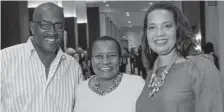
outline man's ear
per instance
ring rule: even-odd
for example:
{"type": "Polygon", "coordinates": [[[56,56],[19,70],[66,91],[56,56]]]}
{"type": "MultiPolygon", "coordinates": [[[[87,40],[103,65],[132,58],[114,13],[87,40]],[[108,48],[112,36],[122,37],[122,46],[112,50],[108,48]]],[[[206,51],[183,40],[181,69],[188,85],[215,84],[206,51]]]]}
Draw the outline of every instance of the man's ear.
{"type": "Polygon", "coordinates": [[[32,35],[34,34],[35,26],[36,25],[32,22],[30,22],[29,25],[32,35]]]}

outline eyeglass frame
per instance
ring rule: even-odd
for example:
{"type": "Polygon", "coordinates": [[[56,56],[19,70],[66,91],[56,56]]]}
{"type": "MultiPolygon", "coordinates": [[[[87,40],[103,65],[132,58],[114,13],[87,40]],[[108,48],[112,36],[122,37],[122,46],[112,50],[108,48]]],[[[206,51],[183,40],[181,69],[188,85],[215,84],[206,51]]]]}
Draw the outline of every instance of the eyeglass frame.
{"type": "Polygon", "coordinates": [[[54,30],[59,31],[64,31],[65,26],[64,23],[60,22],[52,23],[48,21],[44,20],[40,20],[42,21],[31,21],[34,23],[38,23],[39,24],[41,29],[46,30],[50,30],[53,25],[54,30]],[[45,22],[50,24],[50,27],[47,29],[46,29],[42,27],[43,23],[42,25],[41,22],[45,22]],[[63,28],[59,30],[56,30],[55,25],[57,25],[58,24],[63,25],[63,28]]]}

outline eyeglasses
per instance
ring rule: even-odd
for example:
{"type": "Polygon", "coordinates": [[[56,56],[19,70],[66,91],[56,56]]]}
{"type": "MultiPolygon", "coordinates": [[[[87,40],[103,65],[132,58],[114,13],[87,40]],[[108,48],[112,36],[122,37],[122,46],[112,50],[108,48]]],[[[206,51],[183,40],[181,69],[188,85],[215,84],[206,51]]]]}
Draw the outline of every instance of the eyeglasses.
{"type": "Polygon", "coordinates": [[[37,21],[33,21],[31,22],[38,23],[40,24],[40,28],[44,30],[50,30],[53,25],[53,28],[57,31],[64,31],[65,26],[64,25],[63,23],[52,23],[48,21],[43,20],[36,22],[37,21]]]}

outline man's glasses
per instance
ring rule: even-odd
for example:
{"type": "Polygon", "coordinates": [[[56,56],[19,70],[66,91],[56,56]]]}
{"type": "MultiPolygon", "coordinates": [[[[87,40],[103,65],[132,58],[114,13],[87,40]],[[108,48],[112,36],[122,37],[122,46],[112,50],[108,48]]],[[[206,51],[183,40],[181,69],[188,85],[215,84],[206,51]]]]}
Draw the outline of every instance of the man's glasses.
{"type": "Polygon", "coordinates": [[[40,20],[42,21],[35,22],[37,21],[33,21],[31,22],[38,23],[40,24],[40,28],[44,30],[50,30],[53,25],[53,28],[57,31],[64,31],[64,27],[65,27],[63,23],[54,23],[54,24],[48,21],[40,20]]]}

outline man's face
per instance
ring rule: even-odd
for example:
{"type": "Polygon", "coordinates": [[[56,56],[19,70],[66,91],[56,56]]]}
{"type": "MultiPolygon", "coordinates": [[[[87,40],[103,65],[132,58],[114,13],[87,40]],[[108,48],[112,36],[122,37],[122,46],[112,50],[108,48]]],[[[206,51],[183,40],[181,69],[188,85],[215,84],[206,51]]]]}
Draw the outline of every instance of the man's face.
{"type": "Polygon", "coordinates": [[[39,20],[32,23],[34,27],[33,30],[31,29],[32,30],[33,34],[33,41],[32,41],[37,48],[43,52],[50,53],[52,53],[56,51],[58,47],[61,43],[63,39],[64,33],[64,18],[60,12],[60,11],[53,10],[49,10],[47,11],[42,13],[40,18],[39,20]],[[55,25],[52,25],[53,24],[55,25]]]}

